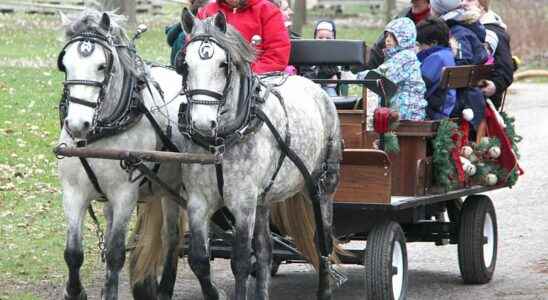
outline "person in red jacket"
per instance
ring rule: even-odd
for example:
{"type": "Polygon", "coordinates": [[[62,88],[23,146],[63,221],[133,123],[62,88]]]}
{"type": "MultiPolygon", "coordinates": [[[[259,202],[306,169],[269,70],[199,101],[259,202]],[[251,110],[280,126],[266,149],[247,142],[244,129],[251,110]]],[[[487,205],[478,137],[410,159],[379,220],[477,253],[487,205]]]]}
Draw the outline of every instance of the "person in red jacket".
{"type": "Polygon", "coordinates": [[[200,20],[212,16],[221,11],[226,15],[228,23],[235,27],[248,42],[254,41],[258,56],[252,66],[253,72],[258,74],[279,71],[284,71],[288,64],[290,53],[290,42],[287,30],[284,24],[284,20],[279,8],[268,0],[217,0],[216,2],[210,3],[199,10],[197,16],[200,20]]]}

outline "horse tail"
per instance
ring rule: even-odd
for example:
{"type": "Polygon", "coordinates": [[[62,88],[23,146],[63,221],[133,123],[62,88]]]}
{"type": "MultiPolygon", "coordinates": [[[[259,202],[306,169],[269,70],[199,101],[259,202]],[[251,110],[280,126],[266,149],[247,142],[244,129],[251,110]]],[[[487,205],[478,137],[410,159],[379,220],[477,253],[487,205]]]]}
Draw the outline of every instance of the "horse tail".
{"type": "MultiPolygon", "coordinates": [[[[161,273],[167,251],[168,241],[163,241],[164,235],[162,232],[164,224],[164,214],[162,208],[162,202],[157,199],[151,199],[139,207],[136,225],[133,233],[135,244],[130,256],[130,281],[132,286],[142,282],[149,278],[156,278],[161,273]]],[[[179,241],[183,241],[183,236],[187,229],[187,218],[186,211],[181,210],[177,223],[179,235],[179,241]]],[[[168,199],[164,201],[172,201],[168,199]]]]}
{"type": "MultiPolygon", "coordinates": [[[[319,268],[319,258],[314,237],[315,235],[315,222],[314,213],[310,202],[307,196],[302,193],[299,193],[294,196],[282,202],[274,203],[272,207],[271,216],[271,220],[281,234],[291,237],[297,249],[317,271],[319,268]]],[[[332,262],[339,263],[339,255],[349,255],[340,245],[338,241],[332,235],[333,247],[333,251],[331,255],[332,262]]]]}

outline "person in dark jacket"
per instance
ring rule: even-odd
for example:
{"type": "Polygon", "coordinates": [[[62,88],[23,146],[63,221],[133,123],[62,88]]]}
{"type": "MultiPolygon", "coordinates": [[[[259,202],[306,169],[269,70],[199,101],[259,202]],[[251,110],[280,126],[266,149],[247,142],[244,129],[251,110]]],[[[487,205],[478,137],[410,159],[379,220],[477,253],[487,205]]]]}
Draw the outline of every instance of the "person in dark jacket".
{"type": "Polygon", "coordinates": [[[166,26],[165,31],[167,44],[171,47],[170,62],[173,67],[175,64],[175,60],[176,56],[179,51],[183,46],[185,42],[186,36],[185,32],[183,31],[180,23],[177,23],[170,26],[166,26]]]}
{"type": "Polygon", "coordinates": [[[443,20],[435,17],[431,17],[417,24],[417,43],[420,50],[417,56],[421,64],[421,73],[427,89],[425,95],[428,105],[426,109],[427,117],[433,120],[441,119],[450,117],[457,100],[455,89],[442,89],[440,86],[442,74],[444,67],[450,67],[455,66],[455,61],[453,53],[449,43],[449,28],[443,20]]]}
{"type": "MultiPolygon", "coordinates": [[[[170,26],[166,26],[165,31],[167,44],[171,47],[170,62],[173,67],[175,64],[175,59],[177,54],[184,44],[185,43],[186,35],[181,26],[180,21],[170,26]]],[[[190,9],[193,14],[196,14],[199,8],[208,3],[208,0],[190,0],[190,9]]]]}
{"type": "Polygon", "coordinates": [[[494,50],[494,63],[495,69],[490,79],[486,81],[482,89],[483,94],[492,100],[497,109],[501,106],[504,95],[507,89],[513,82],[514,65],[510,45],[510,37],[507,31],[507,27],[500,17],[490,9],[490,0],[463,0],[463,4],[470,8],[475,8],[480,9],[481,13],[480,22],[485,26],[486,30],[493,32],[496,36],[498,40],[497,46],[494,50]]]}
{"type": "MultiPolygon", "coordinates": [[[[432,15],[438,16],[446,22],[450,29],[451,37],[451,43],[455,56],[455,61],[456,65],[480,65],[485,63],[488,58],[488,53],[484,44],[486,35],[484,26],[479,22],[480,12],[476,10],[463,9],[461,0],[430,0],[432,15]]],[[[458,89],[457,95],[458,102],[453,111],[452,115],[458,117],[462,116],[462,111],[470,109],[472,113],[466,114],[465,118],[477,129],[484,116],[486,102],[484,96],[479,88],[458,89]]]]}
{"type": "MultiPolygon", "coordinates": [[[[398,14],[395,18],[407,17],[411,19],[416,24],[430,16],[430,0],[411,0],[411,6],[405,9],[398,14]]],[[[384,43],[385,39],[384,34],[381,34],[375,43],[371,48],[369,53],[367,65],[362,67],[360,70],[354,70],[354,72],[363,70],[368,69],[372,69],[376,68],[382,64],[385,60],[383,49],[385,49],[385,45],[384,43]]]]}

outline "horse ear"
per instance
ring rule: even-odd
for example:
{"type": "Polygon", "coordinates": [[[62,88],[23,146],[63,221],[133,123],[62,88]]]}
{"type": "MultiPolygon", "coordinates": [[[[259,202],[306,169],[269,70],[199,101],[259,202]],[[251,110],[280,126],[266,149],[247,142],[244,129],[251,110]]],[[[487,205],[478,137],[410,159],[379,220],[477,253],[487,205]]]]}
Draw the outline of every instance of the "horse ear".
{"type": "Polygon", "coordinates": [[[182,27],[187,34],[190,34],[195,24],[194,18],[195,19],[194,15],[185,7],[184,6],[181,17],[181,21],[182,27]]]}
{"type": "Polygon", "coordinates": [[[67,26],[71,22],[68,16],[63,13],[64,12],[59,11],[59,13],[61,20],[62,26],[67,26]]]}
{"type": "Polygon", "coordinates": [[[215,26],[221,31],[221,32],[226,33],[227,27],[227,20],[225,14],[221,11],[219,11],[216,15],[214,21],[215,26]]]}
{"type": "Polygon", "coordinates": [[[110,18],[107,13],[103,13],[99,24],[102,29],[108,32],[109,30],[110,32],[110,18]]]}

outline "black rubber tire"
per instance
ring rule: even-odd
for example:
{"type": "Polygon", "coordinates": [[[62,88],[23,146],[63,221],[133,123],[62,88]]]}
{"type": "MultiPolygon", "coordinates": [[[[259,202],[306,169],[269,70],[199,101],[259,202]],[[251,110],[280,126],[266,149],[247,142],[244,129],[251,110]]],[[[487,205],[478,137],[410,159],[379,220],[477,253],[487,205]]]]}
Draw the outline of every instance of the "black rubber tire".
{"type": "Polygon", "coordinates": [[[459,266],[462,278],[466,284],[484,284],[489,282],[493,276],[496,264],[497,252],[498,234],[496,216],[494,207],[490,198],[484,195],[474,195],[467,198],[462,208],[460,220],[458,244],[459,266]],[[493,253],[490,265],[487,267],[484,259],[484,250],[483,246],[485,242],[484,231],[484,226],[487,214],[491,217],[493,232],[493,253]]]}
{"type": "Polygon", "coordinates": [[[375,226],[370,232],[367,238],[367,246],[364,259],[365,271],[365,277],[366,299],[371,300],[395,300],[406,299],[408,278],[407,270],[408,266],[407,262],[406,241],[403,230],[397,222],[390,221],[386,221],[375,226]],[[394,299],[392,281],[393,274],[392,259],[396,240],[401,245],[403,268],[403,276],[400,296],[394,299]]]}

